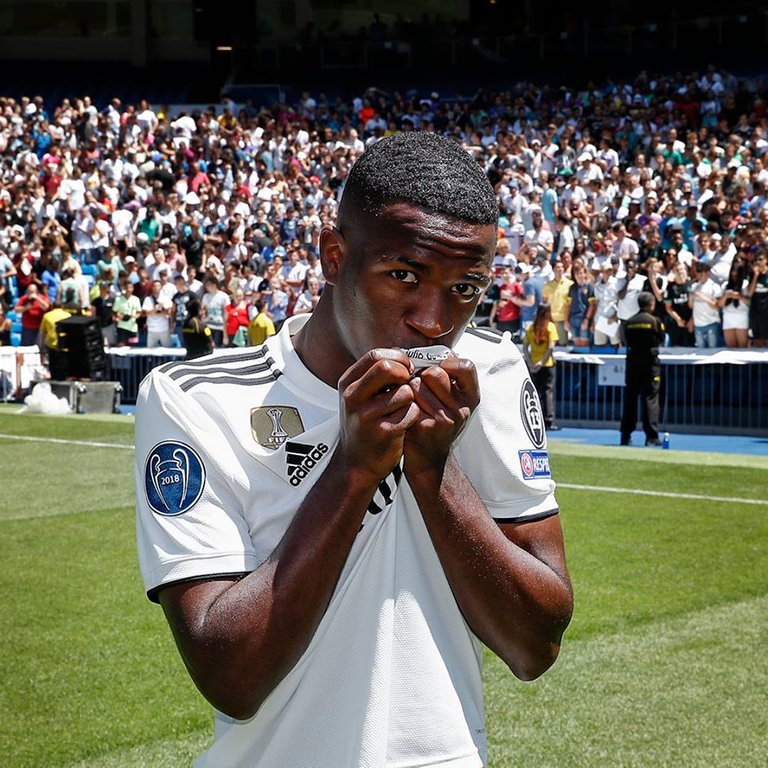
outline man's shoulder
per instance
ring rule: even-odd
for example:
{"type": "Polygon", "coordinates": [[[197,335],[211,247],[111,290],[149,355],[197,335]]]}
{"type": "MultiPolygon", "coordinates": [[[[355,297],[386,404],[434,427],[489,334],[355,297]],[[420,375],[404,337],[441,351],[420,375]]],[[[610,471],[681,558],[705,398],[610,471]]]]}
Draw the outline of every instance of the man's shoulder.
{"type": "MultiPolygon", "coordinates": [[[[207,392],[214,390],[215,394],[223,396],[227,387],[234,387],[252,397],[256,388],[274,383],[282,374],[282,363],[271,347],[269,341],[261,346],[220,350],[206,356],[190,360],[182,359],[159,366],[151,375],[169,380],[174,383],[176,389],[186,393],[207,392]]],[[[197,331],[204,333],[208,330],[206,326],[201,326],[197,331]]]]}
{"type": "Polygon", "coordinates": [[[511,334],[486,327],[471,327],[466,329],[454,348],[456,354],[472,361],[480,371],[490,369],[493,365],[503,361],[509,361],[514,362],[522,359],[519,350],[512,340],[511,334]]]}

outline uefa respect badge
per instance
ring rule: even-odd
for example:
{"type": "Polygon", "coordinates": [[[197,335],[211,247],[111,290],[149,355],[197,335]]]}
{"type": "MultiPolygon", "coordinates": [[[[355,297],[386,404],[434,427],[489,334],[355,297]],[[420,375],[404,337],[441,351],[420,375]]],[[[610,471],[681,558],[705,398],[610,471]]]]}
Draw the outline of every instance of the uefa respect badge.
{"type": "Polygon", "coordinates": [[[148,455],[145,466],[145,490],[148,503],[155,513],[165,516],[174,516],[182,514],[191,509],[201,496],[205,482],[205,470],[199,455],[190,446],[174,441],[164,441],[154,446],[148,455]]]}

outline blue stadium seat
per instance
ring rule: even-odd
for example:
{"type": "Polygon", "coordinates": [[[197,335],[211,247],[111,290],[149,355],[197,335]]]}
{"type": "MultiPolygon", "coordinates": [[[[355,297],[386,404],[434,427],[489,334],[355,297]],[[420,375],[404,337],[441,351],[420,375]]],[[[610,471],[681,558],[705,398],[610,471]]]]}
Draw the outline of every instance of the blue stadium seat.
{"type": "Polygon", "coordinates": [[[87,264],[81,264],[82,273],[87,277],[95,279],[97,272],[95,265],[87,264]]]}

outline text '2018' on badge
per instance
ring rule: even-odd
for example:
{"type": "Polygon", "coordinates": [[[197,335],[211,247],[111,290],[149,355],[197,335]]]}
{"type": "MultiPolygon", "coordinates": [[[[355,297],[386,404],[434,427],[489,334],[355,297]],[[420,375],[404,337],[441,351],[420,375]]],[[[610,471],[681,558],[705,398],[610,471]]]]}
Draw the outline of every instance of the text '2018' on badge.
{"type": "Polygon", "coordinates": [[[189,446],[176,441],[165,441],[154,446],[148,455],[145,466],[145,490],[149,505],[156,513],[166,516],[174,516],[182,514],[191,509],[201,496],[205,482],[205,471],[202,461],[196,451],[189,446]]]}

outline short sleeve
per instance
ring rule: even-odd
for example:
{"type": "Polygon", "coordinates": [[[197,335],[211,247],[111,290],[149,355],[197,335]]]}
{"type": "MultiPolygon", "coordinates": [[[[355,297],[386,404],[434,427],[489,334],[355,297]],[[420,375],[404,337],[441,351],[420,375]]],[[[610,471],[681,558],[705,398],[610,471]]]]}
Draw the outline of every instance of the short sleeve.
{"type": "Polygon", "coordinates": [[[533,520],[555,514],[558,510],[546,442],[546,436],[541,405],[524,361],[509,335],[505,334],[498,343],[482,342],[465,351],[465,344],[457,345],[456,353],[474,360],[477,367],[482,400],[461,436],[454,445],[454,455],[493,517],[500,522],[533,520]]]}
{"type": "Polygon", "coordinates": [[[135,472],[137,507],[137,540],[140,568],[145,587],[152,600],[159,586],[179,581],[243,573],[254,570],[258,564],[242,509],[240,467],[235,450],[218,427],[193,398],[178,388],[170,378],[156,369],[142,383],[136,405],[135,472]]]}
{"type": "Polygon", "coordinates": [[[556,325],[552,322],[548,323],[548,328],[549,342],[552,344],[556,344],[559,339],[559,333],[556,325]]]}

